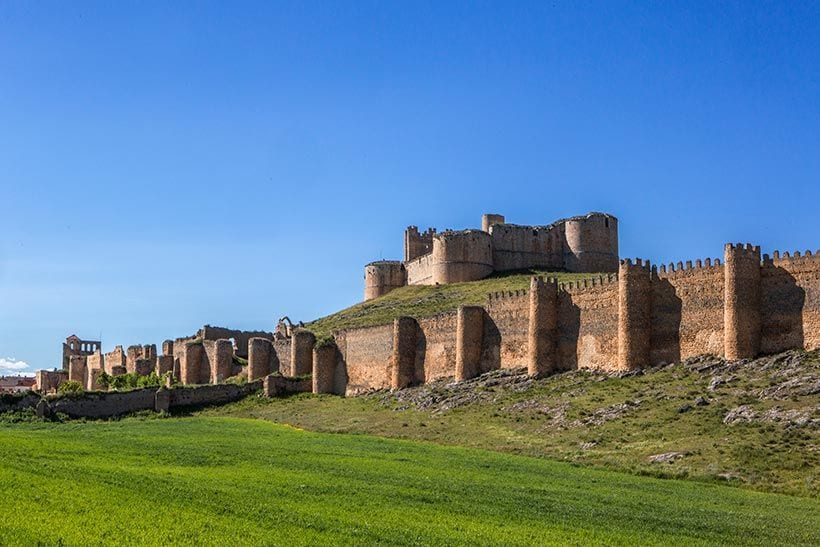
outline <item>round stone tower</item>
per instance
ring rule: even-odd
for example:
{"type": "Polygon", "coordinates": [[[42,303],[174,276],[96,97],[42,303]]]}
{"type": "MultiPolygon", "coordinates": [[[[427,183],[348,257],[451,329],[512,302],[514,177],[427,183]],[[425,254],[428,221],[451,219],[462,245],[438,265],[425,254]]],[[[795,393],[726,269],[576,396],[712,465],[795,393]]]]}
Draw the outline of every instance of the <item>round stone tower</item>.
{"type": "Polygon", "coordinates": [[[376,261],[365,266],[365,290],[364,301],[370,300],[386,294],[392,290],[406,285],[406,271],[402,262],[398,261],[376,261]]]}
{"type": "Polygon", "coordinates": [[[472,281],[483,279],[493,272],[493,257],[492,240],[489,233],[477,230],[468,230],[459,232],[444,232],[433,236],[432,259],[433,268],[432,279],[434,284],[454,283],[472,281]]]}
{"type": "Polygon", "coordinates": [[[570,272],[617,272],[619,266],[618,243],[618,221],[616,217],[603,213],[589,213],[589,214],[568,219],[565,222],[566,251],[564,257],[564,267],[570,272]]]}

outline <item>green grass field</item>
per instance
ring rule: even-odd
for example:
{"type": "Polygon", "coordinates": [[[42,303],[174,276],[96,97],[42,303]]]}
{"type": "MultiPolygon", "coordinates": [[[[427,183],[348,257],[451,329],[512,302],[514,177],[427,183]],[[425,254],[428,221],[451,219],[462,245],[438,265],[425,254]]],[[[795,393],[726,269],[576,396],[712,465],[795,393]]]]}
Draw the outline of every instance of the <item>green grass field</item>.
{"type": "Polygon", "coordinates": [[[0,545],[179,544],[535,544],[794,544],[811,544],[820,540],[820,502],[813,499],[756,492],[720,485],[642,477],[509,454],[360,435],[312,433],[260,420],[226,418],[190,417],[161,419],[130,418],[117,422],[24,423],[0,425],[0,494],[5,510],[0,523],[0,545]]]}
{"type": "Polygon", "coordinates": [[[384,391],[358,397],[300,395],[278,399],[249,398],[223,407],[201,410],[200,415],[262,419],[320,432],[366,434],[485,449],[565,461],[638,474],[722,482],[759,490],[814,497],[820,496],[820,398],[809,389],[820,375],[820,350],[761,359],[729,371],[724,367],[701,373],[696,366],[678,364],[634,376],[620,377],[581,371],[559,374],[529,383],[504,385],[491,375],[463,384],[452,384],[445,381],[391,393],[384,391]],[[776,410],[805,415],[807,422],[757,420],[727,424],[724,416],[742,405],[762,415],[776,410]],[[807,392],[795,389],[775,399],[760,396],[763,391],[793,386],[796,378],[805,379],[807,392]],[[651,462],[650,455],[677,452],[682,456],[666,463],[651,462]],[[726,383],[711,387],[714,378],[723,378],[726,383]],[[798,359],[799,364],[788,366],[789,359],[798,359]]]}

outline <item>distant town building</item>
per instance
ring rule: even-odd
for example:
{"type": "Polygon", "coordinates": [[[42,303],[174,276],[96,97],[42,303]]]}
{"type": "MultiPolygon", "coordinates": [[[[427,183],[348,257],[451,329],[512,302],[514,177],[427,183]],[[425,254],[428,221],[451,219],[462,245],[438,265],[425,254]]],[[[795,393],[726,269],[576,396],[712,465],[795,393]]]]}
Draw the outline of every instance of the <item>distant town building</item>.
{"type": "Polygon", "coordinates": [[[35,384],[35,377],[17,376],[0,376],[0,394],[13,394],[32,390],[35,384]]]}

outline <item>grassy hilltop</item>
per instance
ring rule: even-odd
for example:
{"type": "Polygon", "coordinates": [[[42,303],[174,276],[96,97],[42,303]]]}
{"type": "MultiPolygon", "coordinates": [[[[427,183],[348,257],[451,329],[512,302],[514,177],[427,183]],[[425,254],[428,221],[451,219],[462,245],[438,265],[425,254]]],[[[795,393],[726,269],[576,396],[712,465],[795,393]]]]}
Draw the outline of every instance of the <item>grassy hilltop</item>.
{"type": "Polygon", "coordinates": [[[298,545],[390,544],[460,545],[491,544],[523,545],[542,544],[807,544],[816,541],[820,522],[820,501],[684,481],[655,479],[482,450],[352,435],[313,433],[258,420],[196,417],[59,424],[14,424],[0,427],[0,495],[9,510],[0,521],[0,544],[86,545],[91,544],[265,544],[298,545]]]}
{"type": "Polygon", "coordinates": [[[440,313],[457,309],[461,305],[486,305],[489,293],[528,289],[533,275],[549,276],[565,282],[591,278],[606,274],[551,272],[539,270],[527,270],[492,275],[484,280],[433,286],[414,285],[398,288],[379,298],[358,304],[307,324],[306,327],[321,337],[345,328],[360,327],[388,324],[400,316],[427,317],[440,313]]]}

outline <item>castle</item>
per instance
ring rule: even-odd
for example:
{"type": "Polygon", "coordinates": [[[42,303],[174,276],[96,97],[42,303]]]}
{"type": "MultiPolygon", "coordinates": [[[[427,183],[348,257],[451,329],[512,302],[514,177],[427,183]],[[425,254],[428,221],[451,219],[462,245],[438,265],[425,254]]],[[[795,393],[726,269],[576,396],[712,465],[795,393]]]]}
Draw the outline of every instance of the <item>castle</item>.
{"type": "Polygon", "coordinates": [[[590,273],[584,280],[566,283],[533,277],[529,289],[490,294],[483,306],[465,306],[430,317],[398,317],[389,324],[338,330],[331,340],[317,340],[308,325],[293,326],[281,320],[274,332],[245,332],[205,326],[193,336],[165,341],[160,356],[154,346],[134,346],[101,355],[98,342],[69,337],[63,349],[67,370],[37,373],[39,390],[50,391],[67,378],[79,380],[87,389],[95,389],[99,371],[171,374],[183,384],[218,383],[241,372],[251,381],[275,377],[311,377],[313,392],[351,395],[376,389],[398,389],[445,377],[461,381],[498,368],[525,368],[535,377],[573,369],[628,371],[674,362],[708,352],[734,361],[796,348],[820,348],[820,252],[761,254],[760,247],[749,244],[725,244],[722,258],[692,260],[658,267],[640,259],[618,258],[617,218],[607,214],[592,213],[540,227],[508,225],[500,215],[484,215],[482,230],[436,232],[409,227],[405,233],[405,261],[378,262],[367,265],[365,299],[372,299],[404,285],[462,282],[480,279],[494,272],[530,268],[590,273]]]}
{"type": "Polygon", "coordinates": [[[420,233],[417,226],[409,226],[404,233],[404,261],[378,261],[365,266],[365,300],[376,298],[404,285],[433,285],[481,280],[494,272],[500,272],[536,268],[553,271],[583,272],[616,272],[618,267],[618,221],[614,216],[603,213],[590,213],[585,215],[562,219],[545,226],[525,226],[505,223],[504,216],[496,214],[483,214],[481,230],[446,231],[438,233],[432,228],[420,233]]]}

